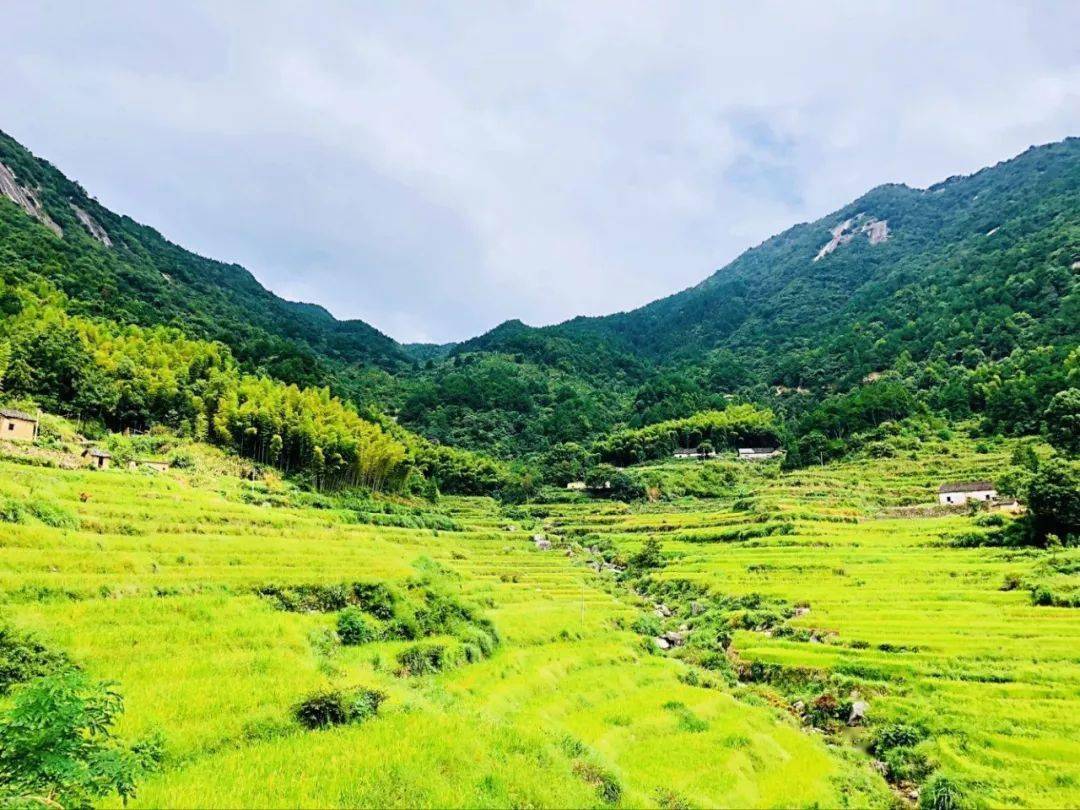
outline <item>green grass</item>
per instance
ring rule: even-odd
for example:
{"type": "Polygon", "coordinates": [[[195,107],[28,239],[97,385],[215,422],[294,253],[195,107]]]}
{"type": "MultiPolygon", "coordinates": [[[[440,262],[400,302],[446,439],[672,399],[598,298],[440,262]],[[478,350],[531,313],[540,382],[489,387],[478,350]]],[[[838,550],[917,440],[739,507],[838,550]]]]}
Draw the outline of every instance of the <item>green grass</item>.
{"type": "Polygon", "coordinates": [[[165,769],[142,784],[134,806],[601,806],[614,800],[625,806],[888,806],[894,798],[864,752],[866,731],[825,736],[802,727],[783,692],[761,684],[694,686],[690,666],[629,629],[650,608],[607,572],[593,573],[580,546],[609,543],[628,556],[650,535],[661,539],[668,564],[658,578],[690,578],[719,594],[763,593],[811,606],[790,624],[823,631],[821,644],[738,630],[731,645],[742,660],[818,669],[867,695],[872,727],[896,719],[920,722],[931,734],[919,749],[975,799],[994,805],[1076,806],[1080,797],[1080,610],[1033,605],[1027,589],[999,590],[1009,574],[1075,587],[1077,575],[1044,569],[1050,553],[946,546],[941,537],[977,528],[967,515],[904,520],[877,517],[886,506],[927,500],[940,479],[992,475],[1004,468],[1008,447],[980,455],[960,440],[914,459],[883,459],[782,474],[772,464],[740,469],[721,498],[634,505],[591,501],[501,509],[488,498],[446,498],[436,507],[386,507],[386,514],[432,514],[416,523],[454,526],[454,531],[356,522],[355,509],[316,500],[283,486],[252,486],[227,475],[68,471],[0,462],[0,499],[45,503],[78,520],[53,526],[34,517],[0,525],[0,615],[43,639],[98,677],[116,680],[127,704],[120,732],[132,737],[157,729],[166,737],[165,769]],[[404,593],[420,581],[480,610],[502,638],[491,657],[431,675],[399,677],[395,658],[413,642],[396,640],[341,647],[332,637],[337,614],[284,612],[255,587],[344,583],[384,581],[404,593]],[[380,689],[389,695],[378,716],[350,726],[308,732],[291,715],[298,700],[327,687],[380,689]],[[717,540],[710,537],[779,521],[794,526],[792,534],[717,540]],[[556,539],[556,549],[538,552],[528,538],[539,529],[556,539]]]}
{"type": "Polygon", "coordinates": [[[574,511],[547,518],[569,535],[601,534],[628,556],[650,535],[662,540],[669,563],[658,576],[662,579],[687,578],[717,593],[736,595],[759,593],[810,606],[809,612],[790,621],[791,626],[813,631],[823,644],[749,631],[736,632],[731,646],[742,660],[769,662],[790,671],[803,667],[844,678],[869,699],[874,724],[896,721],[923,723],[932,734],[921,750],[944,771],[956,775],[974,796],[995,805],[1072,806],[1080,805],[1080,610],[1033,605],[1027,589],[1001,590],[1009,576],[1076,588],[1080,549],[1051,552],[1015,549],[949,547],[947,537],[980,529],[966,514],[918,519],[882,518],[883,507],[932,501],[939,481],[994,476],[1006,468],[1007,449],[980,455],[958,440],[944,453],[929,453],[914,459],[861,461],[783,474],[773,465],[759,467],[741,478],[736,496],[757,503],[753,513],[732,511],[725,499],[657,504],[598,516],[574,511]],[[739,526],[752,526],[759,514],[793,521],[793,534],[736,542],[688,542],[696,537],[720,536],[739,526]]]}

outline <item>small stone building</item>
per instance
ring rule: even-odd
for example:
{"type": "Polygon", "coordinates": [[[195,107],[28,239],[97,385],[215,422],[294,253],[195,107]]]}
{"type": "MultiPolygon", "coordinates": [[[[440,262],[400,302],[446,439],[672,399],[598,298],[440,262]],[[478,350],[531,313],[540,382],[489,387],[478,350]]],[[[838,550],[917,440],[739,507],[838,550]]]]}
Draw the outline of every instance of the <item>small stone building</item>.
{"type": "Polygon", "coordinates": [[[939,503],[943,505],[962,505],[971,500],[992,502],[997,499],[998,495],[993,483],[989,481],[971,481],[967,482],[946,483],[939,486],[938,491],[939,503]]]}
{"type": "Polygon", "coordinates": [[[774,458],[780,455],[781,451],[776,448],[738,448],[737,452],[739,460],[749,461],[760,460],[766,460],[774,458]]]}
{"type": "Polygon", "coordinates": [[[39,422],[37,417],[21,411],[10,409],[0,409],[0,439],[10,441],[34,441],[37,436],[39,422]]]}
{"type": "Polygon", "coordinates": [[[109,452],[98,448],[88,448],[82,452],[82,458],[92,467],[99,469],[108,469],[111,464],[112,455],[109,452]]]}

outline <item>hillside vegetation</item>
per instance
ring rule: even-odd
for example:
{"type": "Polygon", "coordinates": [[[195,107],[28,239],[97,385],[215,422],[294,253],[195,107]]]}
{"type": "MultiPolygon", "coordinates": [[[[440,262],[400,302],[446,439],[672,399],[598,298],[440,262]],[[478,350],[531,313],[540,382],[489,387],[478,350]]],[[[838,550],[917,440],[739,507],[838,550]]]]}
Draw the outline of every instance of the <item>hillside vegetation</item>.
{"type": "MultiPolygon", "coordinates": [[[[943,790],[966,803],[1062,806],[1077,803],[1077,666],[1080,613],[1040,603],[1040,587],[1060,595],[1080,589],[1077,552],[970,547],[957,539],[996,530],[982,518],[953,513],[918,519],[882,516],[890,506],[931,501],[938,480],[1002,476],[1015,448],[1007,442],[980,453],[969,440],[927,443],[912,459],[879,459],[782,474],[776,463],[734,466],[723,498],[630,504],[577,497],[562,503],[502,507],[487,498],[443,498],[438,504],[304,492],[279,479],[245,480],[229,470],[228,458],[190,444],[188,466],[164,473],[70,470],[0,460],[2,614],[10,629],[0,639],[33,639],[54,657],[41,660],[44,673],[71,664],[92,679],[113,681],[124,705],[113,733],[123,745],[154,739],[160,753],[136,782],[134,806],[276,805],[793,806],[889,806],[893,796],[943,790]],[[653,639],[670,632],[684,639],[664,652],[653,639]],[[847,723],[856,700],[867,704],[858,722],[847,723]],[[544,551],[531,537],[539,532],[555,547],[544,551]]],[[[33,685],[15,671],[0,713],[33,685]]],[[[664,463],[655,470],[708,469],[719,462],[664,463]]]]}
{"type": "MultiPolygon", "coordinates": [[[[522,364],[518,377],[536,365],[575,375],[583,388],[596,388],[601,394],[557,406],[578,416],[578,435],[557,434],[552,439],[580,441],[597,427],[596,417],[636,425],[685,416],[717,405],[725,394],[750,398],[794,422],[830,397],[858,389],[880,377],[898,380],[927,407],[955,418],[983,416],[990,432],[1027,433],[1037,429],[1032,419],[1064,385],[1061,364],[1076,347],[1080,307],[1077,282],[1080,252],[1080,138],[1036,148],[969,177],[956,177],[922,191],[898,185],[882,186],[821,220],[795,227],[750,250],[695,287],[630,312],[535,329],[513,321],[453,349],[450,360],[431,364],[436,381],[461,373],[462,362],[472,356],[500,355],[522,364]],[[836,227],[848,222],[887,222],[888,238],[875,242],[852,226],[854,237],[821,256],[836,227]]],[[[516,413],[548,408],[548,395],[542,391],[525,404],[510,406],[498,400],[475,408],[488,421],[513,428],[516,413]]],[[[416,427],[445,433],[437,411],[414,417],[416,427]]]]}
{"type": "Polygon", "coordinates": [[[922,807],[1080,806],[1080,308],[1080,140],[1047,145],[982,172],[922,190],[883,186],[828,217],[769,239],[696,287],[632,312],[535,329],[513,321],[461,345],[402,347],[370,326],[276,298],[243,269],[200,258],[101,206],[51,166],[0,134],[0,416],[25,432],[0,435],[0,806],[67,808],[106,806],[922,807]],[[1001,497],[959,507],[936,502],[940,484],[994,491],[1001,497]],[[743,447],[765,448],[761,462],[736,454],[743,447]]]}
{"type": "Polygon", "coordinates": [[[338,321],[320,307],[284,301],[266,290],[244,268],[203,258],[169,242],[155,230],[109,211],[49,163],[34,156],[6,134],[0,133],[0,162],[10,170],[19,186],[31,190],[42,211],[35,219],[6,197],[0,198],[0,272],[9,284],[31,283],[38,277],[46,278],[67,295],[76,313],[146,326],[174,326],[192,337],[223,341],[249,370],[266,372],[285,381],[302,385],[325,384],[333,373],[349,378],[348,365],[358,363],[390,368],[409,362],[402,349],[392,340],[361,321],[338,321]]]}
{"type": "Polygon", "coordinates": [[[362,408],[375,406],[429,439],[505,459],[526,458],[544,465],[544,455],[562,443],[589,445],[613,430],[682,418],[739,400],[771,409],[786,427],[792,465],[821,448],[801,452],[793,443],[818,430],[819,409],[885,380],[903,388],[905,405],[958,419],[980,417],[988,434],[1036,433],[1052,396],[1069,386],[1067,362],[1076,365],[1080,236],[1080,138],[1042,146],[968,177],[951,178],[926,190],[885,185],[815,222],[796,226],[748,251],[699,285],[634,311],[536,329],[512,320],[478,338],[445,347],[403,347],[359,321],[339,322],[316,306],[285,302],[262,288],[247,271],[190,254],[149,229],[105,209],[46,162],[5,136],[0,137],[0,161],[41,206],[27,210],[0,196],[0,276],[9,289],[35,288],[44,281],[65,294],[69,313],[117,323],[176,327],[190,338],[215,340],[227,345],[241,370],[303,387],[322,387],[362,408]]]}

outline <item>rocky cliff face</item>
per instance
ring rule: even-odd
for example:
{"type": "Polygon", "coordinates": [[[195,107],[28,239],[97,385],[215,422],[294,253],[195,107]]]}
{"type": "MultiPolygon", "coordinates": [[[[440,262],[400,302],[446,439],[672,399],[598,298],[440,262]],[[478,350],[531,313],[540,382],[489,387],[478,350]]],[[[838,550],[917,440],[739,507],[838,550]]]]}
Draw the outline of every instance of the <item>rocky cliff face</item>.
{"type": "Polygon", "coordinates": [[[0,162],[0,192],[18,205],[29,215],[40,222],[51,230],[58,236],[62,237],[63,232],[60,226],[50,218],[33,190],[20,185],[13,171],[5,163],[0,162]]]}
{"type": "Polygon", "coordinates": [[[889,238],[889,233],[887,220],[879,220],[862,213],[846,220],[831,230],[833,238],[822,247],[813,260],[818,261],[834,251],[842,245],[850,242],[859,235],[865,234],[872,245],[880,244],[889,238]]]}
{"type": "Polygon", "coordinates": [[[71,202],[71,207],[80,223],[84,225],[91,235],[105,246],[112,247],[112,241],[105,229],[98,223],[84,210],[71,202]]]}

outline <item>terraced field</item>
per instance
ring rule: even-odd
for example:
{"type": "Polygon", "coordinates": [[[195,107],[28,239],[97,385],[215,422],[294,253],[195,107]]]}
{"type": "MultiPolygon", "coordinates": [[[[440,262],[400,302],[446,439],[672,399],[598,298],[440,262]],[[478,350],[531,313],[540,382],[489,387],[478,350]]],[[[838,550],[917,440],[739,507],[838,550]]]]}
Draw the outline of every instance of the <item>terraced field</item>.
{"type": "MultiPolygon", "coordinates": [[[[882,506],[931,500],[937,481],[992,477],[1006,466],[1003,452],[843,465],[785,475],[763,469],[755,471],[738,497],[754,499],[753,512],[735,512],[720,502],[686,501],[674,512],[669,505],[612,508],[600,515],[573,506],[547,519],[587,545],[596,537],[608,538],[628,557],[650,536],[661,539],[668,562],[656,579],[687,579],[717,593],[739,596],[754,593],[803,605],[784,633],[736,631],[730,650],[744,661],[777,665],[773,675],[790,693],[803,679],[838,680],[868,701],[870,726],[899,722],[921,726],[929,733],[918,749],[931,761],[963,782],[971,796],[997,806],[1078,806],[1080,792],[1080,610],[1033,605],[1029,590],[1005,584],[1049,579],[1076,587],[1079,552],[950,547],[947,539],[979,528],[964,514],[916,519],[880,518],[882,506]],[[774,523],[789,518],[793,533],[743,540],[709,541],[738,527],[753,528],[759,515],[774,523]]],[[[852,742],[865,746],[866,734],[853,733],[852,742]]]]}
{"type": "Polygon", "coordinates": [[[347,510],[299,508],[235,479],[128,473],[63,471],[1,463],[0,498],[24,504],[49,503],[48,522],[67,514],[80,525],[50,526],[35,518],[0,526],[0,584],[4,618],[57,647],[96,677],[116,680],[127,702],[121,732],[131,738],[155,729],[164,733],[168,755],[163,772],[141,785],[137,806],[413,804],[435,806],[733,805],[882,804],[888,793],[880,778],[805,732],[781,709],[739,700],[724,690],[698,688],[679,681],[684,665],[649,653],[638,635],[624,628],[640,611],[571,557],[535,549],[525,521],[509,532],[493,501],[447,498],[446,509],[467,530],[437,531],[356,525],[347,510]],[[431,676],[400,677],[394,659],[406,642],[390,641],[345,648],[332,642],[333,614],[282,611],[254,591],[261,586],[377,581],[403,586],[407,579],[428,581],[474,604],[493,620],[502,640],[492,657],[431,676]],[[326,685],[377,687],[390,695],[376,719],[320,732],[304,730],[291,716],[294,703],[326,685]]]}
{"type": "MultiPolygon", "coordinates": [[[[136,806],[416,805],[439,806],[887,806],[903,795],[903,784],[890,788],[866,751],[877,730],[898,722],[926,732],[914,745],[921,763],[956,780],[970,802],[1014,806],[1077,806],[1080,796],[1080,610],[1034,606],[1025,583],[1049,576],[1075,585],[1080,559],[1075,549],[1053,553],[949,546],[948,538],[980,529],[966,514],[904,519],[880,516],[887,507],[927,501],[941,479],[992,477],[1005,469],[1009,446],[981,455],[959,441],[949,451],[781,474],[773,464],[723,470],[723,461],[639,470],[650,476],[731,475],[723,498],[636,504],[585,500],[501,508],[486,498],[444,498],[439,521],[458,530],[399,528],[362,523],[354,508],[223,476],[53,470],[0,461],[0,500],[27,507],[21,522],[0,524],[0,610],[6,620],[61,650],[96,677],[116,680],[126,700],[123,735],[163,732],[168,756],[162,771],[141,785],[136,806]],[[405,676],[395,662],[410,641],[376,641],[351,648],[336,643],[334,612],[282,610],[258,590],[358,582],[438,589],[490,618],[502,641],[492,654],[433,675],[405,676]],[[665,565],[649,574],[659,584],[685,580],[718,598],[752,595],[801,608],[779,627],[734,629],[726,657],[740,665],[740,681],[681,659],[684,647],[661,651],[642,625],[656,605],[617,573],[650,537],[661,541],[665,565]],[[389,695],[378,716],[358,724],[311,732],[297,724],[291,709],[300,699],[328,686],[378,688],[389,695]],[[868,705],[864,724],[818,730],[794,701],[826,689],[850,691],[868,705]],[[543,531],[556,547],[541,552],[529,538],[543,531]]],[[[689,600],[673,607],[668,629],[701,621],[689,600]]]]}

